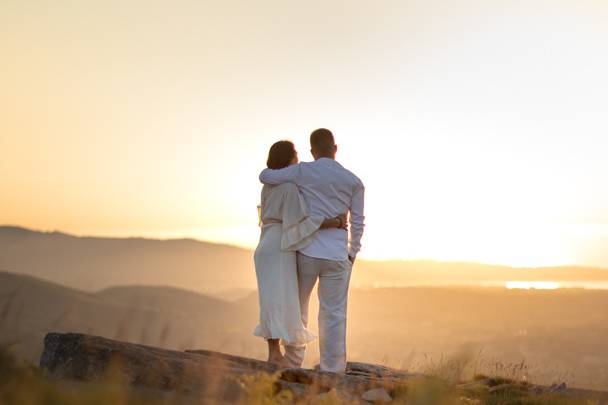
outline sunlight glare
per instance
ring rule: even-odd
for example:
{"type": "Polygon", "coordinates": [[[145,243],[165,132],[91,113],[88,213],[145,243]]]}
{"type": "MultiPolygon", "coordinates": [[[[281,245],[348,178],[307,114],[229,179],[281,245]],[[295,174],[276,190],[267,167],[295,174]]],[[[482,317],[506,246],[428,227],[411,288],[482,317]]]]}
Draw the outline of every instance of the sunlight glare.
{"type": "Polygon", "coordinates": [[[556,282],[536,281],[509,281],[504,284],[507,289],[528,289],[526,290],[534,289],[551,290],[560,288],[560,283],[556,282]]]}

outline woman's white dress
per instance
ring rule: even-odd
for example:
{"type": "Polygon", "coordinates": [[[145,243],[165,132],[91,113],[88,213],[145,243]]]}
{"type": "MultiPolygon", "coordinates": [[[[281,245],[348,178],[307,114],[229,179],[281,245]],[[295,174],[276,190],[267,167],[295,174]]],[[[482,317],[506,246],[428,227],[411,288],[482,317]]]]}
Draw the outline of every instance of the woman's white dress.
{"type": "Polygon", "coordinates": [[[295,185],[287,183],[279,186],[264,186],[262,190],[261,205],[261,236],[254,257],[259,292],[260,322],[254,331],[254,335],[269,339],[280,339],[282,344],[297,345],[305,344],[317,338],[302,325],[298,289],[296,252],[310,243],[323,222],[323,218],[309,216],[304,200],[295,185]]]}

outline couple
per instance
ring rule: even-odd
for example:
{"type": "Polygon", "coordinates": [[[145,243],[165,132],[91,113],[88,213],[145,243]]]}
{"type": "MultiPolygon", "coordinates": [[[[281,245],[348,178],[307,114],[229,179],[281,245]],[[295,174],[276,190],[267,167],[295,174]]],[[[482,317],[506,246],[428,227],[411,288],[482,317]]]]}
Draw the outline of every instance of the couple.
{"type": "Polygon", "coordinates": [[[307,344],[316,338],[307,330],[310,295],[318,279],[320,367],[322,371],[344,372],[346,365],[346,321],[348,290],[352,267],[359,249],[364,226],[364,186],[358,178],[335,161],[337,149],[332,132],[326,129],[317,129],[310,135],[311,153],[316,161],[300,163],[293,143],[286,141],[276,142],[270,149],[266,168],[260,175],[260,181],[264,184],[261,197],[261,237],[254,256],[260,303],[260,323],[253,334],[267,339],[269,350],[269,361],[283,367],[301,367],[307,344]],[[350,239],[348,230],[347,217],[350,223],[350,239]],[[285,353],[281,352],[282,343],[285,353]]]}

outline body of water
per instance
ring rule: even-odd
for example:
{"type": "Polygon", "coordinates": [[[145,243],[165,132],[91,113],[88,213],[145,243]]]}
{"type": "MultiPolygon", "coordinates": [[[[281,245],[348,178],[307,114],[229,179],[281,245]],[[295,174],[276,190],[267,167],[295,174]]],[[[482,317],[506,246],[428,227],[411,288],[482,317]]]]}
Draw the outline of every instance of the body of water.
{"type": "Polygon", "coordinates": [[[545,280],[541,281],[526,281],[514,280],[512,281],[489,281],[477,282],[447,281],[438,283],[422,282],[400,283],[393,284],[389,283],[378,283],[374,284],[374,288],[388,288],[411,287],[489,287],[498,288],[503,287],[507,289],[524,289],[551,290],[569,288],[576,288],[594,290],[608,290],[608,281],[549,281],[545,280]]]}

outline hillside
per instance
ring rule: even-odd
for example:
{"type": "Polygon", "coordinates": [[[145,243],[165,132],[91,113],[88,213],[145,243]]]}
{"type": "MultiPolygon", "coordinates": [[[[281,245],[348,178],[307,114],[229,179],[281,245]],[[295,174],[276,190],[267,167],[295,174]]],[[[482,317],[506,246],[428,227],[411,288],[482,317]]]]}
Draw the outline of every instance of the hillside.
{"type": "MultiPolygon", "coordinates": [[[[160,240],[137,238],[113,238],[79,237],[58,232],[47,233],[28,230],[23,228],[3,226],[0,230],[0,270],[30,275],[82,290],[92,292],[118,285],[170,286],[194,291],[205,294],[219,295],[223,298],[245,296],[247,291],[255,291],[256,285],[252,252],[246,249],[188,239],[160,240]]],[[[466,285],[514,280],[591,281],[608,281],[608,271],[603,269],[574,267],[523,269],[471,263],[447,263],[427,261],[389,261],[385,262],[358,260],[351,282],[353,287],[433,285],[466,285]]]]}
{"type": "MultiPolygon", "coordinates": [[[[0,272],[0,343],[14,344],[18,354],[31,361],[36,361],[42,349],[40,341],[48,331],[77,331],[140,343],[176,349],[191,347],[195,344],[204,344],[215,349],[223,347],[230,351],[240,350],[243,343],[243,331],[241,325],[248,325],[252,331],[257,319],[257,307],[226,302],[183,290],[161,287],[123,287],[106,290],[97,294],[79,291],[28,276],[0,272]],[[231,327],[227,319],[240,327],[231,327]]],[[[256,342],[251,335],[251,341],[256,342]]]]}
{"type": "MultiPolygon", "coordinates": [[[[573,386],[608,390],[608,311],[608,291],[573,289],[549,291],[506,290],[502,288],[470,288],[421,287],[411,288],[352,289],[349,300],[348,347],[350,360],[379,363],[397,368],[424,371],[455,356],[474,363],[479,372],[500,367],[512,374],[545,384],[564,381],[573,386]]],[[[16,343],[15,349],[23,357],[35,362],[40,354],[42,337],[48,332],[78,332],[177,350],[195,347],[261,359],[265,356],[266,344],[251,334],[259,316],[256,294],[235,302],[227,302],[176,288],[138,286],[116,287],[96,293],[85,293],[28,276],[0,273],[0,343],[16,343]]],[[[312,343],[304,365],[310,367],[318,362],[318,345],[312,343]]],[[[316,318],[317,304],[313,298],[311,309],[311,330],[317,332],[316,318]]]]}
{"type": "Polygon", "coordinates": [[[117,285],[167,285],[202,292],[255,287],[255,275],[252,270],[252,253],[247,250],[230,246],[207,243],[189,239],[169,240],[157,240],[138,238],[116,238],[78,237],[58,232],[44,233],[13,227],[0,227],[0,270],[31,275],[87,291],[95,291],[117,285]]]}

